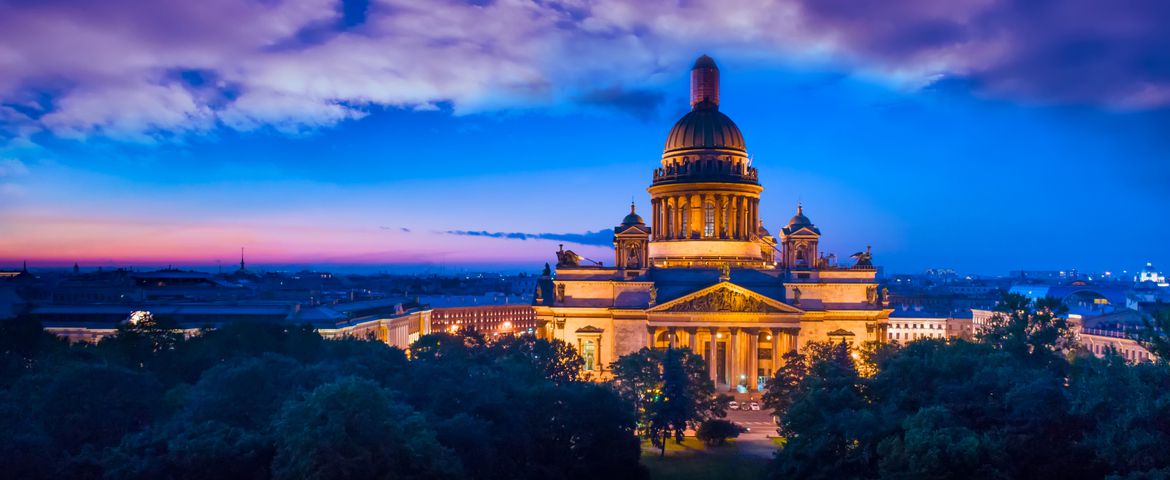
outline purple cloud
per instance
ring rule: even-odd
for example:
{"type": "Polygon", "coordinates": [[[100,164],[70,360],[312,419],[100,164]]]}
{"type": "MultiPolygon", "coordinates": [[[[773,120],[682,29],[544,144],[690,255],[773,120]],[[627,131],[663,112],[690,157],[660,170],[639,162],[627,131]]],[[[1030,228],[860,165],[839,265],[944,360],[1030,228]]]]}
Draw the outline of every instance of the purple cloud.
{"type": "Polygon", "coordinates": [[[1165,27],[1170,24],[1170,3],[1158,0],[1133,0],[1122,2],[1101,2],[1093,0],[963,0],[944,2],[913,0],[893,2],[860,2],[845,0],[803,0],[801,9],[806,28],[828,30],[852,56],[890,68],[917,70],[921,66],[935,69],[940,77],[954,77],[986,93],[1050,103],[1091,104],[1122,108],[1154,108],[1170,105],[1170,38],[1165,27]]]}
{"type": "Polygon", "coordinates": [[[677,76],[677,70],[700,50],[727,56],[844,63],[896,83],[915,86],[956,79],[982,93],[1018,100],[1143,109],[1170,106],[1170,38],[1161,27],[1170,24],[1170,5],[1160,0],[1101,2],[1090,0],[986,0],[866,2],[847,0],[794,0],[765,3],[742,0],[485,2],[388,0],[204,1],[3,1],[0,42],[0,141],[26,140],[38,131],[75,139],[96,136],[143,142],[224,128],[243,130],[269,128],[294,134],[362,117],[370,106],[424,109],[451,104],[457,113],[568,102],[623,108],[643,116],[661,101],[651,90],[622,90],[622,85],[653,85],[677,76]]]}

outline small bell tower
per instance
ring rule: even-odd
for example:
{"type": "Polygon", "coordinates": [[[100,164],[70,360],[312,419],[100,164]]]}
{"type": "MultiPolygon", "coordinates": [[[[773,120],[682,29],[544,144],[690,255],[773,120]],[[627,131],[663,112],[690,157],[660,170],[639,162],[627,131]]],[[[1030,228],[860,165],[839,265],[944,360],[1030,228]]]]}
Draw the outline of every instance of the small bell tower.
{"type": "Polygon", "coordinates": [[[819,253],[818,246],[821,234],[818,228],[804,215],[802,205],[798,204],[796,214],[792,217],[787,225],[781,229],[781,245],[783,257],[783,266],[790,270],[794,269],[805,270],[818,268],[819,253]]]}
{"type": "Polygon", "coordinates": [[[631,202],[629,214],[623,219],[622,223],[614,228],[615,265],[621,270],[641,270],[648,267],[648,247],[651,229],[645,225],[644,221],[636,212],[634,203],[631,202]]]}

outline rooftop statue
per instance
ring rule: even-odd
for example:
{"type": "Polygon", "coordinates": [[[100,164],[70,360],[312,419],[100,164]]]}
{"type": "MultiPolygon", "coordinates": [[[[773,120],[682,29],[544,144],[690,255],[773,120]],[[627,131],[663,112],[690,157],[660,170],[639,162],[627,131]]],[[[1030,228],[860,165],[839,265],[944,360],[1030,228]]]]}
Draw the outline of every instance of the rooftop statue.
{"type": "Polygon", "coordinates": [[[557,265],[558,267],[567,266],[578,266],[583,257],[570,250],[566,250],[563,248],[563,244],[559,244],[560,249],[556,252],[558,260],[557,265]]]}
{"type": "Polygon", "coordinates": [[[871,246],[867,246],[866,251],[862,252],[858,252],[851,255],[851,259],[852,258],[856,260],[855,266],[864,267],[868,267],[873,266],[872,261],[872,257],[871,246]]]}

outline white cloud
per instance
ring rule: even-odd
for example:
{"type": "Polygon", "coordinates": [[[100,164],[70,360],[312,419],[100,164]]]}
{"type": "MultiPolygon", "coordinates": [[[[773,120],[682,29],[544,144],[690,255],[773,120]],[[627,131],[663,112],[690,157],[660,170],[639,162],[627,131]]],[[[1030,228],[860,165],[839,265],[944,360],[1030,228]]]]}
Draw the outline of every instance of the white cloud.
{"type": "Polygon", "coordinates": [[[1144,12],[1155,0],[1142,0],[1127,9],[1108,7],[1108,26],[1096,21],[1092,0],[1071,0],[1026,10],[1011,0],[965,0],[946,3],[915,1],[859,7],[837,1],[757,0],[634,1],[596,0],[462,2],[455,0],[374,0],[364,25],[341,29],[340,2],[328,0],[252,1],[223,0],[130,2],[123,0],[79,0],[71,2],[27,2],[6,6],[0,48],[0,104],[22,105],[20,109],[0,107],[0,128],[19,141],[39,130],[74,139],[95,136],[142,142],[176,134],[201,133],[220,125],[242,130],[270,127],[286,132],[300,132],[363,116],[370,105],[426,109],[443,102],[454,106],[456,113],[553,103],[577,97],[585,89],[658,82],[677,75],[695,53],[709,51],[758,58],[851,62],[892,82],[914,87],[944,76],[969,76],[994,93],[1145,108],[1170,104],[1170,79],[1155,70],[1132,72],[1126,68],[1142,58],[1164,58],[1158,27],[1166,9],[1144,12]],[[1109,48],[1086,64],[1062,64],[1059,54],[1084,35],[1109,48]],[[199,82],[184,77],[182,72],[199,72],[199,82]],[[39,96],[52,99],[44,105],[28,100],[39,96]],[[1038,22],[1047,26],[1043,33],[1030,27],[1038,22]]]}

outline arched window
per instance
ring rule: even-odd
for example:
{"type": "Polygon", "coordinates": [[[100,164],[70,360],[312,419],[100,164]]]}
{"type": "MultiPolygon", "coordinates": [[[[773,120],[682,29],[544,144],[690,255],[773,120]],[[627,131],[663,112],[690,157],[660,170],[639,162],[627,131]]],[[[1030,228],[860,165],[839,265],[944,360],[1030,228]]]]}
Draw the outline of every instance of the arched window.
{"type": "Polygon", "coordinates": [[[703,238],[709,238],[714,237],[715,233],[715,206],[713,202],[707,202],[704,206],[704,217],[703,238]]]}
{"type": "Polygon", "coordinates": [[[681,207],[681,228],[679,234],[679,238],[685,239],[690,237],[691,228],[690,227],[690,212],[691,208],[685,202],[681,207]]]}

